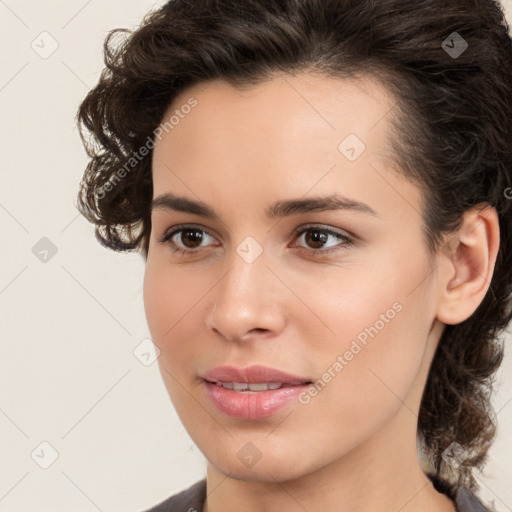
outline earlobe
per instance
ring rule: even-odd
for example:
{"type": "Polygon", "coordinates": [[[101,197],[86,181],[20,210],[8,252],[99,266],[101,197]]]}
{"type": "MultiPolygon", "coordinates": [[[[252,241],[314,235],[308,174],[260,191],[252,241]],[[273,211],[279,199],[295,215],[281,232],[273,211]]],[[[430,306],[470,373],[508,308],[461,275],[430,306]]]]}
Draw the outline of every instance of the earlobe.
{"type": "Polygon", "coordinates": [[[437,319],[446,324],[459,324],[471,316],[483,300],[490,285],[496,261],[499,245],[499,223],[496,211],[492,206],[477,207],[465,212],[462,225],[456,232],[450,234],[443,247],[438,253],[440,296],[437,315],[437,319]]]}

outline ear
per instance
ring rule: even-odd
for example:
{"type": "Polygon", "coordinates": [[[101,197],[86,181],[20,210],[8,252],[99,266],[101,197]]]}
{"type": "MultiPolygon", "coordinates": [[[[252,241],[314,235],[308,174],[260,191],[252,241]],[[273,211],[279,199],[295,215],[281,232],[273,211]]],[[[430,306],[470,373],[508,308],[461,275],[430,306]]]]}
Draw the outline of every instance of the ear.
{"type": "Polygon", "coordinates": [[[500,240],[498,216],[495,209],[488,205],[480,205],[464,213],[462,225],[457,231],[449,234],[438,251],[437,256],[439,283],[439,298],[436,318],[446,324],[459,324],[471,316],[483,300],[490,285],[498,252],[500,240]]]}

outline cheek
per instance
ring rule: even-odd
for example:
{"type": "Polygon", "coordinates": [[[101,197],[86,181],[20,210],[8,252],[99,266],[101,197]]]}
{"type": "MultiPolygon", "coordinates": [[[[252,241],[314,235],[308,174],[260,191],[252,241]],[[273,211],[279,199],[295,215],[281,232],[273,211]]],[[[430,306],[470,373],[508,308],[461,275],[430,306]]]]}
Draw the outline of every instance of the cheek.
{"type": "Polygon", "coordinates": [[[180,328],[180,324],[192,307],[201,299],[201,291],[204,295],[204,289],[196,284],[194,277],[190,272],[179,269],[174,270],[161,261],[162,257],[155,256],[154,258],[149,257],[146,263],[143,288],[145,315],[153,337],[164,345],[160,349],[165,349],[168,340],[172,340],[172,334],[180,328]]]}
{"type": "MultiPolygon", "coordinates": [[[[331,367],[334,360],[340,363],[333,369],[339,371],[338,387],[349,397],[357,398],[358,403],[366,408],[372,408],[390,401],[394,402],[398,396],[403,401],[413,385],[420,369],[424,354],[425,338],[418,330],[417,325],[410,319],[411,311],[406,304],[393,318],[379,315],[372,319],[361,328],[359,324],[351,326],[352,330],[356,334],[339,339],[335,358],[331,357],[331,367]],[[387,323],[380,318],[388,318],[387,323]]],[[[390,309],[384,311],[396,311],[390,309]]]]}
{"type": "MultiPolygon", "coordinates": [[[[321,391],[326,406],[332,399],[340,408],[349,407],[354,411],[384,410],[388,407],[398,406],[411,390],[421,369],[430,326],[427,294],[421,286],[415,289],[428,273],[422,264],[395,261],[382,264],[383,272],[376,265],[373,272],[348,272],[339,278],[322,281],[321,293],[308,291],[308,302],[329,328],[326,337],[318,337],[315,346],[315,357],[322,381],[330,381],[325,387],[328,392],[321,391]]],[[[315,336],[310,328],[311,340],[315,336]]],[[[419,255],[417,261],[422,261],[419,255]]]]}
{"type": "Polygon", "coordinates": [[[180,408],[180,404],[184,397],[180,384],[189,387],[192,373],[188,371],[193,354],[192,344],[185,341],[180,333],[187,318],[187,314],[196,302],[194,291],[187,281],[182,272],[174,272],[164,271],[158,263],[148,258],[145,270],[143,290],[145,314],[152,341],[160,349],[160,354],[157,360],[162,378],[169,396],[175,407],[180,408]]]}
{"type": "Polygon", "coordinates": [[[166,332],[173,324],[173,314],[175,303],[173,290],[167,287],[167,281],[157,269],[157,266],[150,257],[148,258],[145,269],[143,289],[145,316],[146,315],[148,326],[151,332],[153,340],[162,349],[160,345],[164,337],[166,332]]]}
{"type": "MultiPolygon", "coordinates": [[[[397,302],[395,293],[382,293],[367,301],[360,297],[353,296],[344,303],[345,308],[332,308],[331,324],[337,335],[331,337],[328,345],[319,341],[314,357],[319,371],[319,381],[314,387],[319,390],[315,396],[304,398],[301,416],[311,425],[321,421],[324,434],[336,440],[341,451],[349,446],[355,446],[371,436],[390,420],[405,403],[411,410],[415,407],[412,400],[422,366],[426,336],[419,327],[417,317],[411,304],[403,299],[397,302]],[[388,322],[381,319],[381,313],[388,322]]],[[[320,451],[326,448],[321,444],[316,448],[320,451]]]]}
{"type": "Polygon", "coordinates": [[[183,343],[179,344],[179,332],[188,311],[194,303],[193,298],[194,293],[191,286],[186,285],[184,277],[178,273],[174,273],[171,278],[169,271],[163,271],[159,265],[148,258],[146,265],[143,290],[145,315],[153,343],[159,348],[160,354],[158,361],[164,381],[168,378],[166,370],[174,376],[175,369],[184,363],[185,354],[183,350],[188,345],[183,343]]]}
{"type": "Polygon", "coordinates": [[[184,267],[171,267],[168,262],[155,256],[153,260],[148,258],[145,270],[143,289],[145,314],[152,340],[161,352],[158,361],[163,378],[166,382],[169,393],[173,395],[176,384],[169,374],[177,378],[182,383],[193,384],[196,369],[194,363],[205,348],[201,341],[205,339],[204,326],[208,291],[214,286],[214,282],[204,269],[195,271],[184,267]]]}

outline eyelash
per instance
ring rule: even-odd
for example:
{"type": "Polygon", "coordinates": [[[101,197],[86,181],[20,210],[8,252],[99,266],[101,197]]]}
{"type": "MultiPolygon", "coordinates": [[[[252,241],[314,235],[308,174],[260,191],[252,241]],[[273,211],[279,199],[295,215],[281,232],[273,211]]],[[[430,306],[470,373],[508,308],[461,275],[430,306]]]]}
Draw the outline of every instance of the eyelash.
{"type": "MultiPolygon", "coordinates": [[[[300,228],[294,232],[294,240],[296,240],[309,231],[317,231],[331,235],[344,243],[340,247],[339,245],[326,249],[309,249],[302,247],[300,248],[309,255],[317,256],[320,255],[325,255],[336,251],[349,249],[347,248],[354,243],[353,239],[349,236],[318,225],[311,225],[304,228],[300,228]]],[[[208,232],[194,225],[181,225],[167,232],[158,240],[160,244],[167,244],[173,253],[177,253],[189,256],[193,256],[199,253],[201,249],[190,249],[186,250],[176,246],[172,240],[175,235],[183,231],[189,230],[193,230],[205,233],[211,236],[208,232]]]]}

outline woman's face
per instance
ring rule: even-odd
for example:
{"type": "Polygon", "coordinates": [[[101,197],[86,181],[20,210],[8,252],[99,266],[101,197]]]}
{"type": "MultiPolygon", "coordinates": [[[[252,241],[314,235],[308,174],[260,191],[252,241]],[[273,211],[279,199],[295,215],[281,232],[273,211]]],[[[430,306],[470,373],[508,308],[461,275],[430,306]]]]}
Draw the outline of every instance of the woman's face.
{"type": "Polygon", "coordinates": [[[417,413],[432,354],[443,327],[436,319],[437,296],[435,265],[427,252],[422,233],[420,189],[392,170],[387,140],[394,103],[386,89],[369,79],[358,82],[304,74],[278,77],[242,92],[220,81],[196,85],[177,97],[161,122],[175,116],[155,145],[153,157],[154,207],[144,286],[145,311],[153,341],[160,349],[159,365],[168,393],[188,433],[215,468],[238,479],[269,481],[299,477],[354,455],[371,457],[378,450],[400,451],[390,438],[415,446],[417,413]],[[252,381],[254,391],[227,389],[217,382],[224,381],[227,388],[252,381]],[[240,373],[213,372],[222,365],[236,368],[240,373]],[[188,203],[161,199],[166,193],[185,199],[188,203]],[[245,371],[256,365],[267,367],[269,371],[245,371]],[[297,379],[271,374],[276,369],[297,379]],[[204,206],[191,211],[187,207],[196,202],[204,206]]]}

